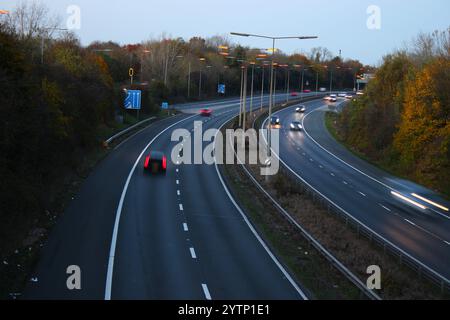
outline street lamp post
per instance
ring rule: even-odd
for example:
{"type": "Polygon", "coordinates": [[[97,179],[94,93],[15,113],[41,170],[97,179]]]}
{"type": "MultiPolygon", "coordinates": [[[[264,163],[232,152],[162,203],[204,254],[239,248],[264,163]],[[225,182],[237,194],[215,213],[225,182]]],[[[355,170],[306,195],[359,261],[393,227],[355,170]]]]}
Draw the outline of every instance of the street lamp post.
{"type": "MultiPolygon", "coordinates": [[[[276,40],[291,39],[301,39],[299,40],[308,39],[316,39],[318,36],[307,36],[279,37],[274,37],[263,35],[231,32],[232,35],[246,37],[255,37],[268,39],[272,40],[272,46],[271,69],[270,89],[269,108],[269,119],[271,118],[272,110],[273,85],[274,65],[273,67],[274,60],[275,48],[275,44],[276,40]]],[[[267,152],[270,157],[271,154],[271,132],[269,129],[267,152]]]]}
{"type": "Polygon", "coordinates": [[[143,69],[144,59],[144,55],[150,53],[150,50],[144,49],[142,53],[141,59],[140,74],[140,81],[142,85],[143,79],[143,69]]]}
{"type": "Polygon", "coordinates": [[[316,96],[318,95],[319,87],[319,73],[317,69],[316,71],[316,96]]]}

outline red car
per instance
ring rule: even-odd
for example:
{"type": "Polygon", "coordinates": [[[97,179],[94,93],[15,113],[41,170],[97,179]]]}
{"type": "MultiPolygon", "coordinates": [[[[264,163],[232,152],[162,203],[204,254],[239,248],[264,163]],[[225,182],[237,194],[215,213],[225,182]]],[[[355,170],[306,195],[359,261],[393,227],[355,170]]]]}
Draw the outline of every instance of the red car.
{"type": "Polygon", "coordinates": [[[291,95],[291,97],[297,97],[298,95],[298,93],[297,92],[293,92],[289,95],[291,95]]]}
{"type": "Polygon", "coordinates": [[[312,91],[308,89],[306,89],[302,92],[306,93],[310,93],[312,91]]]}
{"type": "Polygon", "coordinates": [[[205,108],[200,110],[200,115],[206,117],[210,117],[212,114],[212,110],[208,108],[205,108]]]}
{"type": "Polygon", "coordinates": [[[161,172],[161,173],[165,174],[167,169],[167,159],[163,152],[156,151],[152,151],[145,157],[144,166],[144,171],[146,172],[157,173],[161,172]]]}

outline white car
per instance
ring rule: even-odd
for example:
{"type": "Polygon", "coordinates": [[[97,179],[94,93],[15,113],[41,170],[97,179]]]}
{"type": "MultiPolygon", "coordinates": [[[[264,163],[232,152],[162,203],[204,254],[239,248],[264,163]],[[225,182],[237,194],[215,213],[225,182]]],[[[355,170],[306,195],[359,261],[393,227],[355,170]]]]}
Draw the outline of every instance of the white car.
{"type": "Polygon", "coordinates": [[[322,87],[318,90],[321,92],[325,92],[326,90],[326,88],[322,87]]]}
{"type": "Polygon", "coordinates": [[[339,93],[338,96],[341,97],[346,97],[346,94],[344,93],[339,93]]]}
{"type": "Polygon", "coordinates": [[[300,105],[300,106],[296,108],[296,113],[304,113],[306,111],[306,107],[304,105],[300,105]]]}

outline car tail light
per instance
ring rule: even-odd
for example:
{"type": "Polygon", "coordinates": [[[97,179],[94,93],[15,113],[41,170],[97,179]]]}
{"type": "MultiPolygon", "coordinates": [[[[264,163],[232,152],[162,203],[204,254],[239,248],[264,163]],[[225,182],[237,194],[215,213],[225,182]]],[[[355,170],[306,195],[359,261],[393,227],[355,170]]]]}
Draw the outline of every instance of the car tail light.
{"type": "Polygon", "coordinates": [[[147,169],[149,165],[150,159],[150,155],[148,155],[145,160],[144,168],[147,169]]]}
{"type": "Polygon", "coordinates": [[[167,160],[165,155],[162,160],[162,167],[165,171],[167,167],[167,160]]]}

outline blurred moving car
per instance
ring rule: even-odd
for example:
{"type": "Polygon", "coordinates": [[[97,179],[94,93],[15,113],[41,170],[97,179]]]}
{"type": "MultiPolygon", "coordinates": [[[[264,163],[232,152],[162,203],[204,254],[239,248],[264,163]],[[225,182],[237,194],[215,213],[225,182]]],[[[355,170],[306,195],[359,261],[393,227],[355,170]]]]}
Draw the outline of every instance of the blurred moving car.
{"type": "Polygon", "coordinates": [[[318,90],[321,92],[325,92],[326,90],[326,88],[322,87],[318,90]]]}
{"type": "Polygon", "coordinates": [[[167,169],[167,159],[163,152],[157,151],[152,151],[145,157],[144,164],[144,170],[145,172],[156,173],[161,173],[165,174],[167,169]]]}
{"type": "Polygon", "coordinates": [[[212,114],[212,110],[208,108],[205,108],[200,110],[200,115],[206,117],[210,117],[212,114]]]}
{"type": "Polygon", "coordinates": [[[332,102],[336,102],[337,100],[337,95],[335,94],[331,94],[329,98],[329,101],[332,102]]]}
{"type": "Polygon", "coordinates": [[[346,93],[339,93],[338,96],[341,97],[346,97],[346,93]]]}
{"type": "Polygon", "coordinates": [[[306,107],[303,105],[301,105],[296,108],[296,113],[304,113],[306,111],[306,107]]]}
{"type": "Polygon", "coordinates": [[[298,95],[298,93],[296,92],[291,92],[290,96],[293,97],[297,97],[298,95]]]}
{"type": "Polygon", "coordinates": [[[348,94],[344,97],[347,99],[352,99],[353,97],[353,95],[349,94],[348,94]]]}
{"type": "Polygon", "coordinates": [[[290,124],[290,130],[293,131],[299,131],[303,130],[303,128],[300,122],[299,121],[295,121],[290,124]]]}
{"type": "Polygon", "coordinates": [[[311,93],[311,90],[310,89],[306,89],[302,92],[307,93],[311,93]]]}

